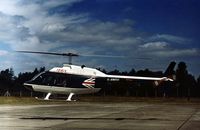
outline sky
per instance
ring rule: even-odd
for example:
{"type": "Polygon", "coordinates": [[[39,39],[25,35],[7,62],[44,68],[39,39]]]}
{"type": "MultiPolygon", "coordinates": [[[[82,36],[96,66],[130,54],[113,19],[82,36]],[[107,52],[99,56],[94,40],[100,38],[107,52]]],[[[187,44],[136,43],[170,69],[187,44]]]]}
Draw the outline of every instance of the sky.
{"type": "Polygon", "coordinates": [[[40,67],[44,66],[49,69],[55,66],[62,66],[63,63],[67,63],[68,59],[63,57],[31,54],[20,54],[13,52],[16,50],[37,51],[41,51],[65,53],[70,52],[87,55],[103,55],[126,56],[123,58],[78,57],[73,59],[73,63],[79,65],[84,65],[97,68],[98,67],[108,70],[112,70],[117,69],[121,71],[129,71],[133,68],[137,70],[149,68],[154,71],[164,71],[169,63],[173,61],[179,62],[184,61],[187,65],[188,72],[196,76],[200,75],[200,24],[200,0],[145,0],[28,0],[0,0],[0,7],[0,70],[12,67],[16,75],[20,72],[33,71],[35,67],[40,67]]]}

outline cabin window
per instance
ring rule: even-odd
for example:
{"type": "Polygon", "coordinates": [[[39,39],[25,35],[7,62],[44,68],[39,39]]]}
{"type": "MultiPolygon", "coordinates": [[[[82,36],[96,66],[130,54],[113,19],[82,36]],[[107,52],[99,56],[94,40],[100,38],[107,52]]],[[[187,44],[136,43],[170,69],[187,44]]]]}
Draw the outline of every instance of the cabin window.
{"type": "Polygon", "coordinates": [[[59,75],[61,76],[56,76],[54,84],[55,86],[66,87],[67,85],[67,78],[64,78],[66,77],[59,75]]]}
{"type": "Polygon", "coordinates": [[[61,87],[65,87],[69,86],[69,75],[58,73],[48,72],[44,72],[46,73],[43,73],[39,75],[33,79],[33,83],[44,85],[56,86],[61,87]]]}
{"type": "Polygon", "coordinates": [[[54,77],[51,75],[45,75],[43,76],[42,85],[54,85],[54,77]]]}

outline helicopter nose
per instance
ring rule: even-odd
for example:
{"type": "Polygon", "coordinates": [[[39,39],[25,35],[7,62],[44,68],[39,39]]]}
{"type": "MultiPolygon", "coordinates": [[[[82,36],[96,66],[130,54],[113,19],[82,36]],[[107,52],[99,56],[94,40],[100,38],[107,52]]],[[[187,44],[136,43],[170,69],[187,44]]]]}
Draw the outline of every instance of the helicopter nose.
{"type": "Polygon", "coordinates": [[[33,91],[33,89],[32,85],[29,84],[25,82],[23,85],[25,85],[23,86],[29,90],[33,91]]]}

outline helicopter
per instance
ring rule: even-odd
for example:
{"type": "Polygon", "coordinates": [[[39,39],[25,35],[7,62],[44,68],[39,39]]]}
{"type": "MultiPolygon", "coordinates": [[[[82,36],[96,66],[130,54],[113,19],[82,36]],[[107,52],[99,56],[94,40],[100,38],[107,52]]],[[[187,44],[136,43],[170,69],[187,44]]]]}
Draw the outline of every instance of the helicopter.
{"type": "MultiPolygon", "coordinates": [[[[173,81],[173,79],[167,76],[171,75],[176,63],[174,63],[170,64],[165,73],[165,77],[149,77],[135,76],[113,75],[106,74],[94,68],[90,68],[83,65],[81,66],[76,65],[72,65],[72,57],[76,57],[80,55],[73,53],[53,53],[49,52],[27,51],[18,51],[16,52],[25,53],[33,53],[37,54],[56,55],[65,56],[69,57],[69,63],[65,64],[61,67],[55,67],[47,71],[39,73],[38,75],[34,76],[31,80],[27,81],[23,84],[26,88],[32,91],[42,92],[47,93],[43,100],[49,100],[51,95],[54,94],[63,94],[68,95],[66,101],[76,101],[71,99],[74,95],[85,94],[97,93],[101,90],[103,86],[105,87],[107,82],[118,82],[122,80],[126,80],[130,81],[131,80],[135,81],[139,80],[146,81],[150,81],[154,82],[157,87],[161,82],[172,81],[173,81]]],[[[116,56],[94,55],[91,56],[101,57],[99,56],[106,57],[116,57],[116,56]]]]}

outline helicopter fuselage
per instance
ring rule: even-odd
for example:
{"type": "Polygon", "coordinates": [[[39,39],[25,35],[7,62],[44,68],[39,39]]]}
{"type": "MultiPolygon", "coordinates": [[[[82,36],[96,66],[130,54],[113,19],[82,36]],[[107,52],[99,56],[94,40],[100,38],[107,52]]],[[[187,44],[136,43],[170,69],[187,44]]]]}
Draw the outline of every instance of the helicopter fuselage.
{"type": "MultiPolygon", "coordinates": [[[[164,74],[164,76],[168,76],[166,77],[151,77],[133,76],[113,75],[109,75],[102,72],[96,69],[90,68],[84,66],[80,66],[72,65],[72,57],[76,56],[76,57],[80,55],[73,53],[61,53],[51,52],[29,51],[17,51],[15,52],[28,53],[39,54],[50,55],[65,56],[69,57],[69,64],[64,64],[64,66],[62,67],[55,67],[49,71],[43,72],[39,74],[29,81],[25,82],[24,85],[27,88],[33,90],[31,91],[36,91],[48,93],[44,99],[49,100],[50,95],[53,94],[69,94],[67,101],[71,101],[72,96],[75,94],[83,94],[94,93],[99,91],[104,87],[105,87],[107,82],[112,82],[124,80],[129,81],[153,81],[156,86],[157,86],[162,83],[160,82],[167,81],[173,81],[173,79],[168,77],[173,76],[174,72],[173,70],[176,64],[175,62],[171,62],[164,74]]],[[[109,58],[124,57],[122,56],[116,56],[96,55],[86,55],[84,56],[103,57],[111,57],[109,58]]]]}
{"type": "MultiPolygon", "coordinates": [[[[27,88],[32,90],[33,91],[44,92],[49,94],[47,95],[56,94],[70,94],[71,96],[69,100],[71,100],[71,97],[75,94],[86,94],[99,92],[102,88],[106,86],[108,82],[114,82],[124,80],[128,80],[128,81],[132,80],[137,81],[137,80],[142,81],[142,80],[157,81],[173,81],[172,79],[165,77],[158,78],[156,77],[148,77],[130,76],[110,75],[108,75],[96,69],[90,68],[83,66],[81,66],[71,65],[66,64],[62,67],[55,67],[48,71],[43,72],[37,75],[29,81],[25,82],[24,85],[27,88]]],[[[49,97],[48,95],[46,99],[50,98],[49,97]]]]}
{"type": "Polygon", "coordinates": [[[50,70],[39,74],[29,81],[25,82],[24,85],[25,87],[34,91],[45,92],[45,93],[66,94],[74,93],[79,94],[84,94],[95,93],[101,90],[101,87],[97,85],[98,83],[96,82],[103,82],[100,80],[105,80],[105,74],[95,69],[84,67],[72,65],[65,65],[62,67],[56,67],[50,70]]]}

